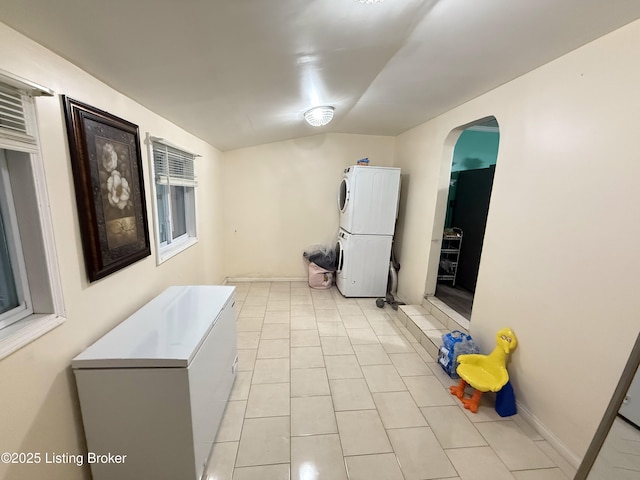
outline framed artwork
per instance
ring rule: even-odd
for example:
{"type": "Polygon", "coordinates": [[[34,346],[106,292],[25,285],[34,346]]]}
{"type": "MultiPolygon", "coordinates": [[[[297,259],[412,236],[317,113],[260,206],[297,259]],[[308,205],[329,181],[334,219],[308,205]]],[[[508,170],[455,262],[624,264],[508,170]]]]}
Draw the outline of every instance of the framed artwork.
{"type": "Polygon", "coordinates": [[[149,255],[150,247],[138,126],[127,121],[68,97],[62,96],[65,115],[85,263],[88,277],[91,282],[102,278],[149,255]]]}

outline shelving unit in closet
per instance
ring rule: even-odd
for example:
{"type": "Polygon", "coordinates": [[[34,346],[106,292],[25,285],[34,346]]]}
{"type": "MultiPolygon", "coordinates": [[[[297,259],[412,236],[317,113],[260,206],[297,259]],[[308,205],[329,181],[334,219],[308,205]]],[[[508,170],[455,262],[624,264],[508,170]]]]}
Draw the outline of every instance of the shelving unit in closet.
{"type": "Polygon", "coordinates": [[[462,246],[463,232],[460,228],[453,227],[444,230],[441,251],[437,281],[451,281],[453,286],[455,286],[457,272],[461,247],[462,246]]]}

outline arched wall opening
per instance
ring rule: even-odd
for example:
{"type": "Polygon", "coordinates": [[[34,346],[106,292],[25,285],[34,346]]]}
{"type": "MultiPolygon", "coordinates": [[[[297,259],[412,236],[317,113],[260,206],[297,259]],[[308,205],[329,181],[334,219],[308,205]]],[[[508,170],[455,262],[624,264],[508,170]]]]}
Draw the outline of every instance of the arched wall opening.
{"type": "Polygon", "coordinates": [[[425,289],[425,297],[434,296],[459,314],[464,327],[468,327],[471,315],[480,262],[500,139],[499,126],[495,116],[489,116],[458,127],[452,130],[446,138],[441,166],[441,177],[448,178],[449,189],[441,189],[438,193],[432,238],[433,247],[430,252],[425,289]]]}

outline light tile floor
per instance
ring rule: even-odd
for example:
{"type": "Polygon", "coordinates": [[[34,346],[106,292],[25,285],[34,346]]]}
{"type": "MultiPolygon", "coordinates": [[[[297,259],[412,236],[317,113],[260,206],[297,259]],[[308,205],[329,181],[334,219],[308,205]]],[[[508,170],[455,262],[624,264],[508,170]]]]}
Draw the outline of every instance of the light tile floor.
{"type": "Polygon", "coordinates": [[[496,414],[490,399],[484,400],[477,415],[465,410],[448,391],[448,386],[455,384],[428,355],[388,307],[378,309],[374,299],[345,299],[336,289],[312,290],[303,282],[254,282],[236,284],[239,372],[213,448],[205,480],[403,480],[455,479],[466,480],[559,480],[572,478],[575,472],[539,435],[518,416],[503,418],[496,414]]]}

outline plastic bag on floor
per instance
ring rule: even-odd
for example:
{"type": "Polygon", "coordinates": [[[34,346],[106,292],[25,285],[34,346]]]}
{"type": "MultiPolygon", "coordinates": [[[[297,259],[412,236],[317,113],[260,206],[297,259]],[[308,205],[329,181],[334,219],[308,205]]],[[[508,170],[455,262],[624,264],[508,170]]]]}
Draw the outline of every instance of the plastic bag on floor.
{"type": "Polygon", "coordinates": [[[331,287],[333,283],[333,273],[330,271],[319,266],[312,262],[309,262],[309,273],[308,282],[310,287],[316,289],[327,289],[331,287]]]}
{"type": "Polygon", "coordinates": [[[314,264],[331,272],[337,271],[336,247],[332,246],[315,245],[306,249],[303,255],[308,261],[314,264]]]}

